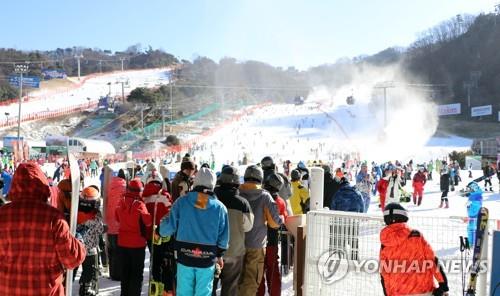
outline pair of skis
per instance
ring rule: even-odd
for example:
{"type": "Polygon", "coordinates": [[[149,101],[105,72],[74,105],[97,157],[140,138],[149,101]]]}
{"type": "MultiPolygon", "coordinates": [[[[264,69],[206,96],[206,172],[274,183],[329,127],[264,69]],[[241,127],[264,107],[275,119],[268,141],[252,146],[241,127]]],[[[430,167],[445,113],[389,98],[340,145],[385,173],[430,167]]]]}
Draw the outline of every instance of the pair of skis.
{"type": "MultiPolygon", "coordinates": [[[[468,283],[466,291],[464,288],[464,296],[476,296],[476,288],[478,276],[481,270],[481,262],[480,262],[482,255],[483,243],[487,235],[487,227],[488,223],[489,213],[488,208],[482,207],[478,215],[477,220],[477,226],[475,236],[476,236],[473,248],[472,262],[472,266],[468,283]]],[[[461,251],[465,251],[465,249],[468,249],[468,243],[466,238],[465,241],[461,241],[461,251]]],[[[465,276],[463,279],[465,280],[465,276]]]]}

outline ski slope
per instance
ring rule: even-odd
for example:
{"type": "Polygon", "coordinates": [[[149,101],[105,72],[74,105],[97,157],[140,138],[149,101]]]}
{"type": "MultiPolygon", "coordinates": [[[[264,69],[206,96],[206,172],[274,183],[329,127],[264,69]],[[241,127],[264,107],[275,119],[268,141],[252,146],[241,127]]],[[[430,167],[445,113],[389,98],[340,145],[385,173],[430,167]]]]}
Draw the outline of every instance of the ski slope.
{"type": "MultiPolygon", "coordinates": [[[[115,72],[110,74],[94,75],[90,77],[82,77],[81,85],[72,89],[68,89],[55,91],[41,90],[30,92],[28,101],[23,102],[21,113],[22,115],[40,112],[58,111],[64,108],[88,103],[97,102],[100,97],[108,94],[110,88],[107,83],[111,83],[111,96],[121,96],[121,82],[129,81],[129,85],[125,90],[125,94],[137,87],[152,87],[163,84],[168,84],[168,79],[169,69],[149,69],[145,70],[115,72]]],[[[19,105],[17,103],[6,106],[0,106],[0,114],[9,113],[10,119],[17,118],[19,111],[19,105]]],[[[79,80],[72,78],[77,84],[79,80]]]]}

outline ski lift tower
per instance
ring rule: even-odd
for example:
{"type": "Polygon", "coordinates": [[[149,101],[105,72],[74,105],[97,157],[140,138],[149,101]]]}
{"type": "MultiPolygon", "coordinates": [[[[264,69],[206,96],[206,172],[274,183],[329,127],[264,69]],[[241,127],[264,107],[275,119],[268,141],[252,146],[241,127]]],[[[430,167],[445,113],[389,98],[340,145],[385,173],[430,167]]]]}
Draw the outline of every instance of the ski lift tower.
{"type": "Polygon", "coordinates": [[[394,81],[384,81],[386,82],[381,82],[377,83],[374,87],[374,89],[383,89],[384,95],[384,131],[387,126],[387,89],[390,88],[395,88],[395,84],[394,81]]]}

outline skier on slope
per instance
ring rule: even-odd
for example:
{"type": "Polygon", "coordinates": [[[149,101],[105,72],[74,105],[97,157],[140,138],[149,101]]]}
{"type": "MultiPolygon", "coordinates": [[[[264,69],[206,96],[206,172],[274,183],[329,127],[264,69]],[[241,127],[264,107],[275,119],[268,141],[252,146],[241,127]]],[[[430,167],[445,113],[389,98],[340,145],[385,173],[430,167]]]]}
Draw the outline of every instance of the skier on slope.
{"type": "Polygon", "coordinates": [[[387,226],[381,231],[380,236],[381,246],[380,251],[381,281],[385,296],[420,295],[432,295],[441,296],[448,295],[449,288],[446,276],[432,248],[419,231],[410,229],[406,223],[408,222],[408,212],[399,204],[389,203],[384,210],[384,221],[387,226]],[[435,286],[435,280],[438,284],[438,287],[435,286]]]}
{"type": "Polygon", "coordinates": [[[477,221],[478,215],[482,206],[483,197],[482,196],[483,191],[481,189],[478,183],[473,181],[469,183],[465,189],[465,196],[468,197],[467,208],[468,218],[466,219],[468,223],[467,229],[468,233],[468,240],[473,247],[475,241],[475,237],[477,226],[477,221]]]}
{"type": "Polygon", "coordinates": [[[448,165],[447,166],[446,161],[443,161],[441,166],[440,177],[440,189],[442,193],[441,198],[441,202],[438,208],[442,208],[444,204],[444,208],[449,208],[448,195],[450,184],[450,177],[448,165]]]}
{"type": "Polygon", "coordinates": [[[372,177],[368,172],[368,168],[366,163],[363,163],[359,172],[356,177],[356,186],[363,196],[364,204],[364,212],[366,213],[368,210],[370,203],[371,188],[374,182],[372,177]]]}
{"type": "Polygon", "coordinates": [[[85,258],[85,246],[71,235],[68,225],[62,213],[47,203],[50,191],[47,179],[36,163],[21,163],[17,168],[13,178],[12,186],[10,192],[10,203],[0,207],[0,232],[2,236],[0,240],[0,289],[0,295],[19,296],[45,295],[64,296],[63,275],[66,269],[73,269],[81,264],[85,258]],[[25,225],[23,229],[18,228],[20,224],[25,225]]]}
{"type": "Polygon", "coordinates": [[[420,167],[417,173],[414,175],[412,185],[414,190],[413,193],[413,204],[416,205],[420,206],[422,201],[424,189],[424,187],[426,183],[426,178],[424,170],[425,170],[424,167],[420,167]],[[417,195],[418,197],[418,202],[417,199],[417,195]]]}

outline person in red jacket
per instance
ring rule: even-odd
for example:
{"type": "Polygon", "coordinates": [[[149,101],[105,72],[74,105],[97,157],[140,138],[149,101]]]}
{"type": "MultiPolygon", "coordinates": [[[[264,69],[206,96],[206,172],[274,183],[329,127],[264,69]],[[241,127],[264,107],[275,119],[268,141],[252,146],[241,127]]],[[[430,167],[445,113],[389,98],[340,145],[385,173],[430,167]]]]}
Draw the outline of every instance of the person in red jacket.
{"type": "Polygon", "coordinates": [[[377,184],[377,191],[379,192],[380,200],[380,208],[383,210],[385,207],[386,195],[389,184],[389,180],[392,175],[393,171],[392,168],[389,168],[384,171],[384,177],[379,180],[377,184]]]}
{"type": "Polygon", "coordinates": [[[438,296],[447,295],[449,290],[446,276],[443,271],[434,252],[431,247],[419,231],[410,229],[406,223],[408,219],[407,211],[400,204],[394,203],[389,203],[384,210],[384,221],[387,226],[383,228],[380,234],[381,247],[380,252],[380,263],[381,281],[385,296],[420,295],[434,295],[438,296]],[[439,286],[435,288],[435,280],[439,286]]]}
{"type": "Polygon", "coordinates": [[[143,275],[147,230],[152,224],[152,218],[147,209],[143,201],[141,196],[143,189],[143,183],[137,178],[130,181],[124,199],[120,201],[115,213],[118,222],[120,223],[118,236],[119,258],[122,262],[121,279],[121,296],[138,296],[141,294],[143,275]]]}
{"type": "Polygon", "coordinates": [[[33,295],[64,296],[63,277],[65,269],[73,269],[80,265],[85,259],[86,254],[84,245],[71,234],[67,223],[62,212],[48,204],[50,193],[49,185],[46,177],[36,163],[21,163],[15,172],[9,195],[10,203],[0,207],[0,295],[18,296],[33,295]]]}
{"type": "MultiPolygon", "coordinates": [[[[167,266],[167,260],[166,255],[169,250],[170,242],[164,240],[158,236],[154,238],[154,244],[152,244],[152,236],[153,230],[151,227],[148,231],[148,247],[153,257],[152,260],[153,265],[152,270],[152,278],[156,289],[160,289],[163,285],[163,291],[159,291],[166,295],[172,295],[174,279],[171,266],[167,266]]],[[[153,223],[154,227],[158,227],[162,218],[168,214],[172,204],[172,200],[169,193],[166,190],[162,189],[162,183],[157,180],[153,180],[145,185],[143,193],[143,198],[149,213],[154,219],[153,223]]]]}
{"type": "Polygon", "coordinates": [[[106,211],[105,222],[108,228],[107,231],[107,252],[109,260],[109,275],[112,280],[116,281],[120,281],[120,274],[122,261],[118,258],[118,243],[117,245],[119,229],[120,225],[116,218],[115,212],[121,200],[123,200],[126,192],[126,178],[125,173],[121,168],[116,177],[112,177],[108,186],[107,185],[106,204],[106,211]]]}
{"type": "MultiPolygon", "coordinates": [[[[264,270],[257,293],[257,296],[264,296],[266,291],[266,283],[269,296],[277,296],[281,295],[281,277],[278,260],[279,258],[278,251],[279,231],[280,230],[268,227],[267,242],[264,265],[264,270]]],[[[285,222],[288,215],[285,202],[278,194],[284,183],[284,181],[281,176],[275,173],[273,173],[268,176],[264,182],[264,189],[270,193],[276,204],[282,221],[285,222]]]]}
{"type": "Polygon", "coordinates": [[[422,201],[423,196],[424,186],[425,185],[427,180],[426,181],[425,169],[422,167],[420,167],[418,172],[414,175],[413,180],[413,189],[414,187],[413,196],[413,201],[414,205],[416,205],[420,206],[422,201]],[[417,195],[418,197],[418,202],[417,199],[417,195]]]}

